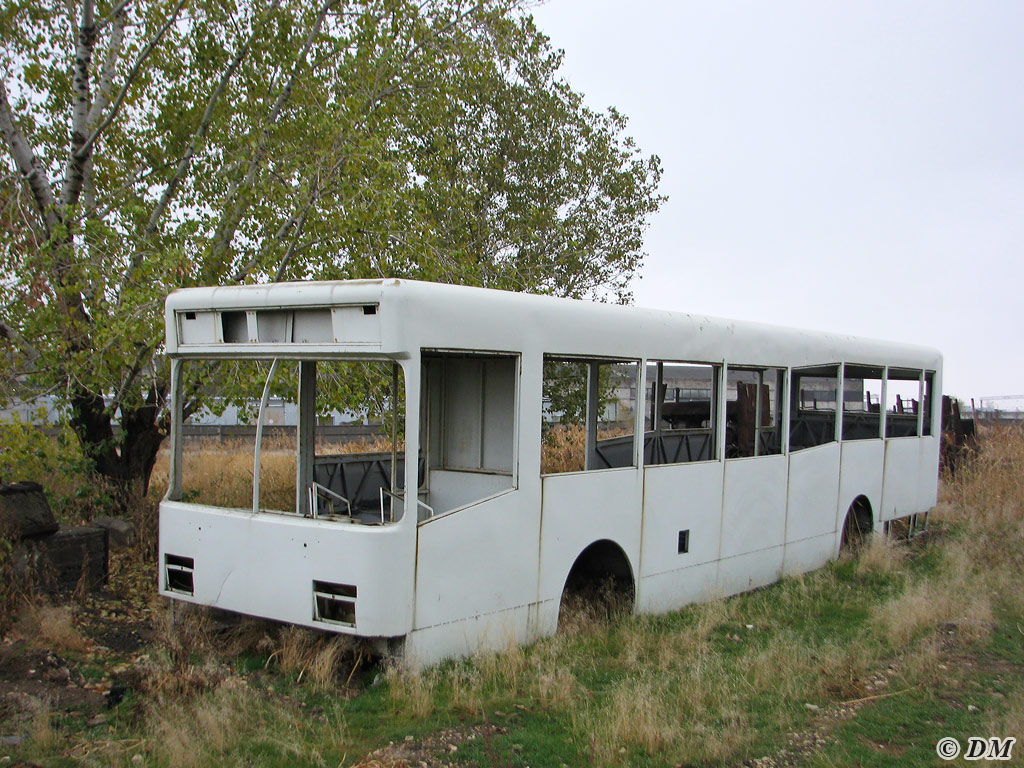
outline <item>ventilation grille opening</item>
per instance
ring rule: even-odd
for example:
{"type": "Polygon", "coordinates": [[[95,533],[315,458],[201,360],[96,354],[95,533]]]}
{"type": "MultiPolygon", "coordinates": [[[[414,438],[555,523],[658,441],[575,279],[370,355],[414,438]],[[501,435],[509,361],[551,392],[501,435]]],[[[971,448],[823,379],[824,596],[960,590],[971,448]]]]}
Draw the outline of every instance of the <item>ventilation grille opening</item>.
{"type": "Polygon", "coordinates": [[[355,626],[356,621],[355,610],[356,587],[351,585],[319,581],[313,581],[314,607],[314,621],[350,626],[355,626]]]}
{"type": "Polygon", "coordinates": [[[689,535],[690,531],[688,529],[679,531],[678,536],[678,554],[688,553],[689,541],[689,535]]]}
{"type": "Polygon", "coordinates": [[[242,311],[226,311],[221,313],[222,329],[223,338],[225,343],[247,343],[249,339],[248,324],[246,312],[242,311]]]}
{"type": "Polygon", "coordinates": [[[190,595],[194,595],[194,585],[193,581],[194,563],[193,558],[169,554],[165,554],[165,587],[166,591],[190,595]]]}

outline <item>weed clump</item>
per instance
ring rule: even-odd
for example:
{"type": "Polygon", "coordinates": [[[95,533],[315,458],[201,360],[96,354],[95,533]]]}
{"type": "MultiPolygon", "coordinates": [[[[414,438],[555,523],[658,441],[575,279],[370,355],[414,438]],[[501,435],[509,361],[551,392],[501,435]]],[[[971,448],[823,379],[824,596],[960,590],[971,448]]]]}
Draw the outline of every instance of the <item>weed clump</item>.
{"type": "Polygon", "coordinates": [[[31,603],[21,614],[15,629],[17,635],[35,647],[51,649],[62,652],[74,652],[81,653],[87,651],[90,645],[75,625],[73,611],[70,606],[59,606],[31,603]]]}

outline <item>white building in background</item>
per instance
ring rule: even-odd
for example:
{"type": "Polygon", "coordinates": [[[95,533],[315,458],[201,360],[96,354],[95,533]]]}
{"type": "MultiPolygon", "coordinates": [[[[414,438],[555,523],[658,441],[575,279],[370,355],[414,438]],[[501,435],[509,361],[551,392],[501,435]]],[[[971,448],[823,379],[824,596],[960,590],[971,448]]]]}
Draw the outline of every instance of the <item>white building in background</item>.
{"type": "Polygon", "coordinates": [[[44,425],[53,425],[59,422],[60,414],[60,407],[55,398],[51,396],[42,396],[30,401],[23,401],[17,400],[4,407],[0,407],[0,423],[15,421],[44,425]]]}

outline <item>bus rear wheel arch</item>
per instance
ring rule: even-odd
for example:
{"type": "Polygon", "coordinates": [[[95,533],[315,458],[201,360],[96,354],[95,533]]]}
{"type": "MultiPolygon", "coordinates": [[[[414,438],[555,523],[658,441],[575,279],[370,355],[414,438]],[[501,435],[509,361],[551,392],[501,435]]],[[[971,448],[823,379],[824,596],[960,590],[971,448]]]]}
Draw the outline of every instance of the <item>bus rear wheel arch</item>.
{"type": "Polygon", "coordinates": [[[567,577],[561,597],[558,624],[560,631],[570,626],[610,620],[617,616],[632,613],[635,594],[635,583],[632,569],[627,556],[618,544],[606,539],[593,542],[577,557],[567,577]]]}
{"type": "Polygon", "coordinates": [[[865,544],[874,529],[874,519],[870,503],[866,496],[861,495],[854,499],[847,512],[843,525],[840,546],[840,551],[855,551],[865,544]]]}

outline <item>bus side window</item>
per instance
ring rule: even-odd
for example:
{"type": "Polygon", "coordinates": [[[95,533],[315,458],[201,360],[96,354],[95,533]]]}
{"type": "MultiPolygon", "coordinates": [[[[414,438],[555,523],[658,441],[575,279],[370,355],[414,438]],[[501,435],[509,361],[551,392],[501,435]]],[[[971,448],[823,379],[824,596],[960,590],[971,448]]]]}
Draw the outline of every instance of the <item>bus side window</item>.
{"type": "Polygon", "coordinates": [[[644,464],[648,466],[712,460],[717,458],[715,432],[718,408],[716,404],[720,367],[708,364],[659,361],[648,361],[646,368],[646,402],[644,446],[644,464]]]}
{"type": "Polygon", "coordinates": [[[790,402],[790,451],[797,451],[835,441],[835,426],[838,385],[838,365],[793,369],[790,402]]]}
{"type": "Polygon", "coordinates": [[[517,417],[516,397],[519,359],[514,353],[473,353],[461,351],[422,350],[421,450],[426,458],[426,484],[424,501],[436,515],[471,505],[516,486],[515,440],[517,417]]]}
{"type": "Polygon", "coordinates": [[[880,367],[848,365],[844,367],[842,440],[856,440],[880,438],[882,375],[884,369],[880,367]]]}
{"type": "Polygon", "coordinates": [[[734,366],[730,365],[727,370],[726,391],[726,458],[739,458],[780,454],[782,443],[781,429],[782,409],[782,397],[785,380],[785,370],[776,368],[761,368],[734,366]]]}
{"type": "MultiPolygon", "coordinates": [[[[921,400],[920,370],[889,368],[886,382],[886,437],[910,437],[918,435],[918,424],[919,404],[921,400]]],[[[928,424],[926,415],[926,429],[928,424]]]]}
{"type": "Polygon", "coordinates": [[[924,378],[923,409],[923,428],[922,435],[929,436],[932,434],[931,423],[933,416],[933,409],[935,401],[933,394],[934,371],[925,371],[924,378]]]}
{"type": "Polygon", "coordinates": [[[635,423],[639,364],[634,361],[611,361],[544,355],[541,474],[551,474],[634,466],[635,423]]]}

